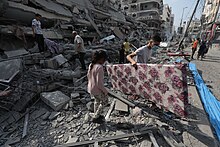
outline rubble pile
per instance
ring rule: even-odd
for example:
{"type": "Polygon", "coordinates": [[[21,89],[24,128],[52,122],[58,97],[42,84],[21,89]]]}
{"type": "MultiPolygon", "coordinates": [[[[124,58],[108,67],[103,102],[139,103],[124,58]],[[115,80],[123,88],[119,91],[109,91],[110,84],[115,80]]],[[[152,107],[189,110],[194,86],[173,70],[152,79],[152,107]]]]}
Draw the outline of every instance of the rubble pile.
{"type": "MultiPolygon", "coordinates": [[[[109,77],[105,74],[105,86],[109,88],[109,100],[108,104],[105,108],[105,118],[106,122],[101,124],[92,122],[91,117],[94,101],[87,92],[87,71],[81,69],[79,60],[77,59],[73,44],[67,40],[71,38],[72,30],[76,30],[85,41],[85,61],[87,68],[91,60],[92,53],[97,50],[103,49],[108,53],[108,63],[118,63],[119,53],[123,39],[128,36],[129,41],[138,47],[146,43],[145,32],[146,26],[142,23],[135,21],[121,12],[117,1],[77,0],[35,0],[31,1],[21,0],[2,0],[0,5],[0,91],[7,92],[5,97],[0,97],[0,146],[91,146],[132,146],[187,146],[182,142],[190,135],[196,136],[197,135],[204,137],[198,128],[191,124],[189,124],[190,120],[197,121],[197,117],[189,104],[189,113],[187,118],[181,118],[169,112],[166,112],[160,109],[151,109],[153,104],[146,99],[130,95],[126,95],[112,89],[111,83],[109,77]],[[34,44],[30,23],[36,12],[43,16],[42,26],[44,26],[43,33],[44,37],[54,41],[57,46],[57,50],[39,53],[38,47],[34,44]]],[[[187,62],[184,57],[169,56],[169,52],[175,51],[175,46],[169,49],[166,47],[157,51],[157,55],[151,61],[151,63],[162,64],[170,64],[182,62],[187,62]]],[[[193,84],[193,79],[188,72],[189,85],[193,84]]],[[[189,97],[190,104],[194,101],[189,97]]],[[[210,141],[205,144],[213,143],[213,140],[210,141]]]]}
{"type": "MultiPolygon", "coordinates": [[[[97,146],[99,145],[106,146],[185,146],[183,143],[183,136],[191,130],[198,131],[190,125],[185,125],[188,120],[181,119],[173,114],[165,112],[162,110],[153,111],[150,107],[152,103],[146,99],[140,98],[128,98],[134,100],[128,102],[127,95],[111,90],[111,86],[110,81],[106,75],[105,80],[105,85],[110,88],[109,104],[105,109],[105,116],[106,122],[102,124],[93,123],[90,116],[93,112],[93,101],[87,91],[87,82],[86,71],[81,70],[78,59],[69,60],[70,51],[74,56],[74,51],[67,48],[61,54],[52,56],[46,52],[45,54],[35,53],[29,53],[18,57],[21,63],[18,73],[14,76],[10,75],[10,80],[4,83],[2,87],[11,89],[10,94],[2,100],[0,105],[2,110],[1,112],[0,145],[31,146],[83,146],[92,145],[97,146]]],[[[90,62],[92,52],[97,49],[104,48],[109,54],[111,62],[114,63],[118,60],[117,50],[113,49],[118,47],[109,43],[101,46],[91,46],[86,50],[87,64],[90,62]]],[[[162,52],[156,62],[163,63],[165,55],[162,52]]],[[[9,60],[10,58],[2,63],[4,68],[4,63],[9,60]]],[[[176,56],[172,61],[176,60],[176,56]]],[[[16,70],[11,72],[16,73],[16,70]]]]}

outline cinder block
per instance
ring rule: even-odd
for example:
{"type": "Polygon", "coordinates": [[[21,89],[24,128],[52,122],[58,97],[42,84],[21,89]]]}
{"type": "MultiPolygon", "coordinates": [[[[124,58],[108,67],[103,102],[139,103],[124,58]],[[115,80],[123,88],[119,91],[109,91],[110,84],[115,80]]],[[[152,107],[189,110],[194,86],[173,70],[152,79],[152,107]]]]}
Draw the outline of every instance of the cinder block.
{"type": "Polygon", "coordinates": [[[48,105],[53,109],[56,111],[59,111],[65,104],[69,102],[70,98],[64,94],[60,91],[56,91],[54,92],[47,92],[41,93],[41,99],[48,105]]]}

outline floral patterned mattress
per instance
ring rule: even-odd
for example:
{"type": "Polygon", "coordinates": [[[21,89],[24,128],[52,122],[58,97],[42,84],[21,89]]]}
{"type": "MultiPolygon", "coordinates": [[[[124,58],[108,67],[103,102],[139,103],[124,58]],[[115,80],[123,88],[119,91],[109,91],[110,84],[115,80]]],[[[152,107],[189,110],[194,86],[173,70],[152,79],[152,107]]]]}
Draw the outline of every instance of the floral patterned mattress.
{"type": "Polygon", "coordinates": [[[150,64],[138,64],[138,68],[136,70],[131,64],[117,64],[115,65],[107,65],[107,71],[114,89],[122,92],[126,94],[138,95],[149,100],[150,101],[155,102],[158,107],[162,107],[166,110],[174,113],[182,117],[186,117],[186,107],[188,103],[188,93],[186,73],[187,69],[187,65],[185,64],[166,65],[150,64]]]}

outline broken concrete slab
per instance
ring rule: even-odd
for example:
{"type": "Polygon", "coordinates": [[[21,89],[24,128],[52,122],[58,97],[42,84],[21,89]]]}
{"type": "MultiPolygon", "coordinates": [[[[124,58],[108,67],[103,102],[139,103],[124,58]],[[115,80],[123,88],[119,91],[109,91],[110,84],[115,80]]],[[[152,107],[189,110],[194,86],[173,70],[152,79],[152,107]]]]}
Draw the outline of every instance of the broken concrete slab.
{"type": "Polygon", "coordinates": [[[27,6],[21,3],[11,2],[13,1],[8,1],[8,6],[9,6],[6,12],[6,15],[5,16],[9,18],[15,18],[14,14],[18,14],[15,16],[20,16],[22,17],[16,19],[20,19],[22,20],[26,19],[31,20],[34,16],[35,13],[37,13],[41,15],[45,18],[49,19],[53,19],[69,21],[71,20],[72,15],[68,17],[68,16],[57,15],[53,13],[38,9],[36,9],[32,7],[27,6]],[[28,16],[26,17],[24,19],[24,16],[28,16]]]}
{"type": "Polygon", "coordinates": [[[22,60],[20,59],[13,59],[15,60],[11,60],[0,62],[0,82],[4,82],[7,83],[11,82],[11,81],[22,69],[22,60]]]}
{"type": "Polygon", "coordinates": [[[116,100],[115,109],[116,110],[125,112],[129,112],[129,106],[121,101],[120,100],[116,100]]]}
{"type": "Polygon", "coordinates": [[[55,59],[50,59],[48,60],[40,60],[40,65],[44,68],[57,69],[58,69],[59,65],[56,61],[55,59]]]}
{"type": "Polygon", "coordinates": [[[58,55],[52,58],[52,60],[54,60],[59,64],[57,65],[61,66],[68,62],[68,60],[61,54],[59,55],[58,55]]]}
{"type": "Polygon", "coordinates": [[[78,78],[81,77],[81,71],[79,70],[75,71],[67,70],[59,70],[47,69],[43,69],[40,71],[44,74],[46,74],[52,76],[54,79],[58,79],[71,80],[74,78],[78,78]]]}
{"type": "Polygon", "coordinates": [[[18,49],[20,50],[7,51],[3,52],[6,54],[8,58],[22,56],[22,55],[26,55],[29,53],[24,49],[18,49]]]}
{"type": "Polygon", "coordinates": [[[72,17],[72,15],[70,11],[61,5],[58,4],[53,2],[54,1],[49,0],[45,1],[41,0],[33,0],[32,2],[39,6],[45,10],[50,12],[58,14],[69,17],[72,17]]]}
{"type": "Polygon", "coordinates": [[[53,92],[47,92],[41,93],[41,99],[48,105],[56,111],[59,111],[65,104],[69,102],[70,98],[64,94],[60,91],[57,91],[53,92]]]}

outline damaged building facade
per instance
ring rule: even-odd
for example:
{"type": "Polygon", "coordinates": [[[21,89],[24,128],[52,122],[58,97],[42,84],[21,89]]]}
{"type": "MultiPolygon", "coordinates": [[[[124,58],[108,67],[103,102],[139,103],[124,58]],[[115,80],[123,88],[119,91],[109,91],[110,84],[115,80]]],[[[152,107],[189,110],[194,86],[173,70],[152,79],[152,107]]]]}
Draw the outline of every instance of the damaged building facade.
{"type": "Polygon", "coordinates": [[[162,21],[161,16],[163,12],[163,1],[161,0],[121,0],[122,5],[122,9],[126,12],[126,14],[134,18],[135,20],[140,21],[146,24],[148,29],[145,35],[148,39],[149,38],[154,34],[161,34],[161,25],[162,21]]]}

